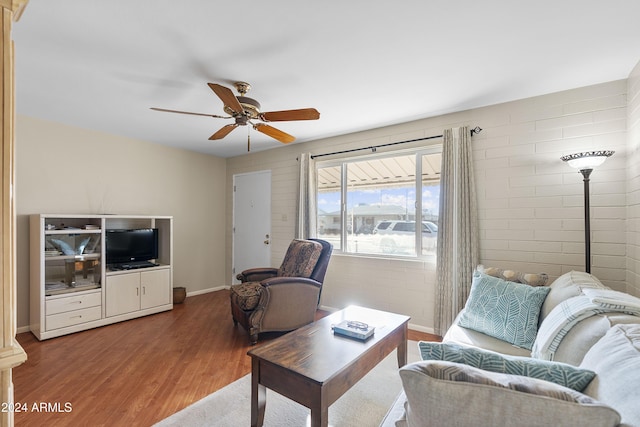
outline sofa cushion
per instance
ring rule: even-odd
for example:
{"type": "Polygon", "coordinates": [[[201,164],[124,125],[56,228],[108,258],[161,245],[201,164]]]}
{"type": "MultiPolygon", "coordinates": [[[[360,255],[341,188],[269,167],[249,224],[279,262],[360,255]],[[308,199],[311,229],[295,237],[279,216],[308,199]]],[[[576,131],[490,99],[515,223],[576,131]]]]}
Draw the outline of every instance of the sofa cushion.
{"type": "Polygon", "coordinates": [[[563,362],[575,366],[579,366],[587,352],[608,332],[611,327],[620,324],[636,324],[640,322],[639,317],[621,313],[600,313],[581,321],[572,327],[562,340],[553,356],[553,361],[563,362]]]}
{"type": "Polygon", "coordinates": [[[640,389],[640,323],[614,326],[587,352],[580,367],[593,370],[597,373],[596,377],[583,392],[603,402],[614,406],[621,416],[623,425],[640,426],[640,402],[638,396],[640,389]]]}
{"type": "Polygon", "coordinates": [[[277,274],[280,277],[302,277],[307,278],[311,276],[321,254],[322,250],[322,246],[319,242],[309,240],[295,239],[290,245],[277,274]]]}
{"type": "Polygon", "coordinates": [[[584,294],[569,298],[556,306],[541,323],[532,350],[532,356],[541,359],[554,360],[556,352],[564,338],[573,327],[588,318],[601,313],[622,313],[640,316],[640,300],[630,295],[606,289],[582,289],[584,294]]]}
{"type": "Polygon", "coordinates": [[[424,361],[410,364],[400,369],[400,375],[407,398],[406,413],[408,425],[425,426],[435,426],[450,425],[482,427],[515,425],[528,427],[537,426],[561,425],[567,427],[591,425],[604,426],[617,426],[620,420],[618,413],[610,407],[574,390],[549,382],[533,378],[490,372],[457,363],[442,361],[424,361]]]}
{"type": "Polygon", "coordinates": [[[524,273],[513,270],[507,270],[494,267],[486,267],[482,265],[478,265],[477,270],[482,273],[508,281],[525,284],[531,286],[544,286],[548,280],[548,275],[545,273],[524,273]]]}
{"type": "Polygon", "coordinates": [[[544,302],[540,315],[540,322],[542,322],[551,311],[559,304],[569,298],[581,295],[582,289],[589,288],[606,288],[595,276],[585,272],[571,271],[560,276],[549,285],[551,289],[544,302]]]}
{"type": "MultiPolygon", "coordinates": [[[[568,333],[564,337],[558,346],[553,356],[553,360],[569,364],[575,366],[579,366],[584,356],[595,343],[610,329],[613,322],[612,318],[620,315],[614,313],[615,314],[601,313],[585,319],[574,325],[568,333]]],[[[621,315],[621,316],[632,317],[628,315],[621,315]]],[[[533,347],[531,355],[533,358],[533,347]]],[[[540,334],[540,328],[538,333],[540,334]]]]}
{"type": "Polygon", "coordinates": [[[503,340],[522,348],[531,349],[537,333],[540,309],[550,289],[546,287],[534,287],[497,278],[475,271],[473,277],[473,281],[469,297],[459,321],[460,326],[472,329],[503,340]]]}
{"type": "Polygon", "coordinates": [[[423,360],[442,360],[459,363],[493,372],[524,376],[549,381],[581,392],[591,381],[595,375],[595,372],[562,363],[539,360],[528,357],[509,356],[486,350],[449,343],[426,342],[422,341],[418,343],[423,360]]]}
{"type": "Polygon", "coordinates": [[[478,347],[503,354],[528,357],[531,356],[531,351],[527,349],[521,348],[502,340],[477,331],[459,326],[458,321],[463,314],[461,311],[443,337],[442,342],[447,342],[460,344],[474,347],[478,347]]]}

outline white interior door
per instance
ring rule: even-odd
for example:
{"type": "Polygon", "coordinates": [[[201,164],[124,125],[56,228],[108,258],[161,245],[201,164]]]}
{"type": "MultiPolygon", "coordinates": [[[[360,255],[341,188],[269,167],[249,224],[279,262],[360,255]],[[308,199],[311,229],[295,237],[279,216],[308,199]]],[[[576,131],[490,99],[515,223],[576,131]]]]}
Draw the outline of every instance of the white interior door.
{"type": "Polygon", "coordinates": [[[234,175],[233,180],[234,190],[233,213],[233,283],[238,282],[235,278],[236,274],[248,268],[271,266],[270,244],[271,240],[271,171],[261,171],[252,173],[234,175]]]}

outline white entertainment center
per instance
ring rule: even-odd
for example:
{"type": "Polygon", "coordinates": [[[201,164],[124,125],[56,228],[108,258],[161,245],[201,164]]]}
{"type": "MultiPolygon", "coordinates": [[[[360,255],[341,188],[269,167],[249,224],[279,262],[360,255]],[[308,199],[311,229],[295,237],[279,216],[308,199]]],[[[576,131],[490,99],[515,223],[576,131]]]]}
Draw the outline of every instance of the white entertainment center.
{"type": "Polygon", "coordinates": [[[42,340],[172,309],[172,245],[173,218],[169,216],[81,215],[34,214],[30,216],[30,329],[38,339],[42,340]],[[128,269],[107,264],[106,243],[108,233],[115,230],[153,230],[157,241],[153,246],[158,255],[141,268],[128,269]]]}

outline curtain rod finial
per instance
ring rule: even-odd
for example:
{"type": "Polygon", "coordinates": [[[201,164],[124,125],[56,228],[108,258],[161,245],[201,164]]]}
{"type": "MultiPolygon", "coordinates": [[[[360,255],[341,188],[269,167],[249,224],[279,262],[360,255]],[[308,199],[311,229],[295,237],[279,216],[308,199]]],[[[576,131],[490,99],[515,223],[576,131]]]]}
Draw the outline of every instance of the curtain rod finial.
{"type": "Polygon", "coordinates": [[[480,133],[483,129],[478,126],[474,127],[476,128],[471,129],[470,133],[471,133],[472,137],[475,133],[476,134],[480,133]]]}

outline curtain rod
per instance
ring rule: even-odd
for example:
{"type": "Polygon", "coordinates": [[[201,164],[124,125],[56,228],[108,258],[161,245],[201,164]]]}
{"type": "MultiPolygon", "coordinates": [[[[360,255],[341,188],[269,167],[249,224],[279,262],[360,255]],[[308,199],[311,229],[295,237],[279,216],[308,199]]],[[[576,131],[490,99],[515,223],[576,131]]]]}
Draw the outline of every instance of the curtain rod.
{"type": "MultiPolygon", "coordinates": [[[[314,159],[318,157],[322,157],[331,155],[340,154],[365,150],[370,150],[375,153],[378,147],[379,148],[396,145],[414,142],[433,139],[439,138],[443,137],[442,133],[441,135],[437,135],[414,139],[377,145],[346,150],[327,153],[314,155],[310,155],[311,159],[314,159]]],[[[480,133],[483,129],[477,126],[469,131],[472,137],[475,134],[480,133]]]]}

